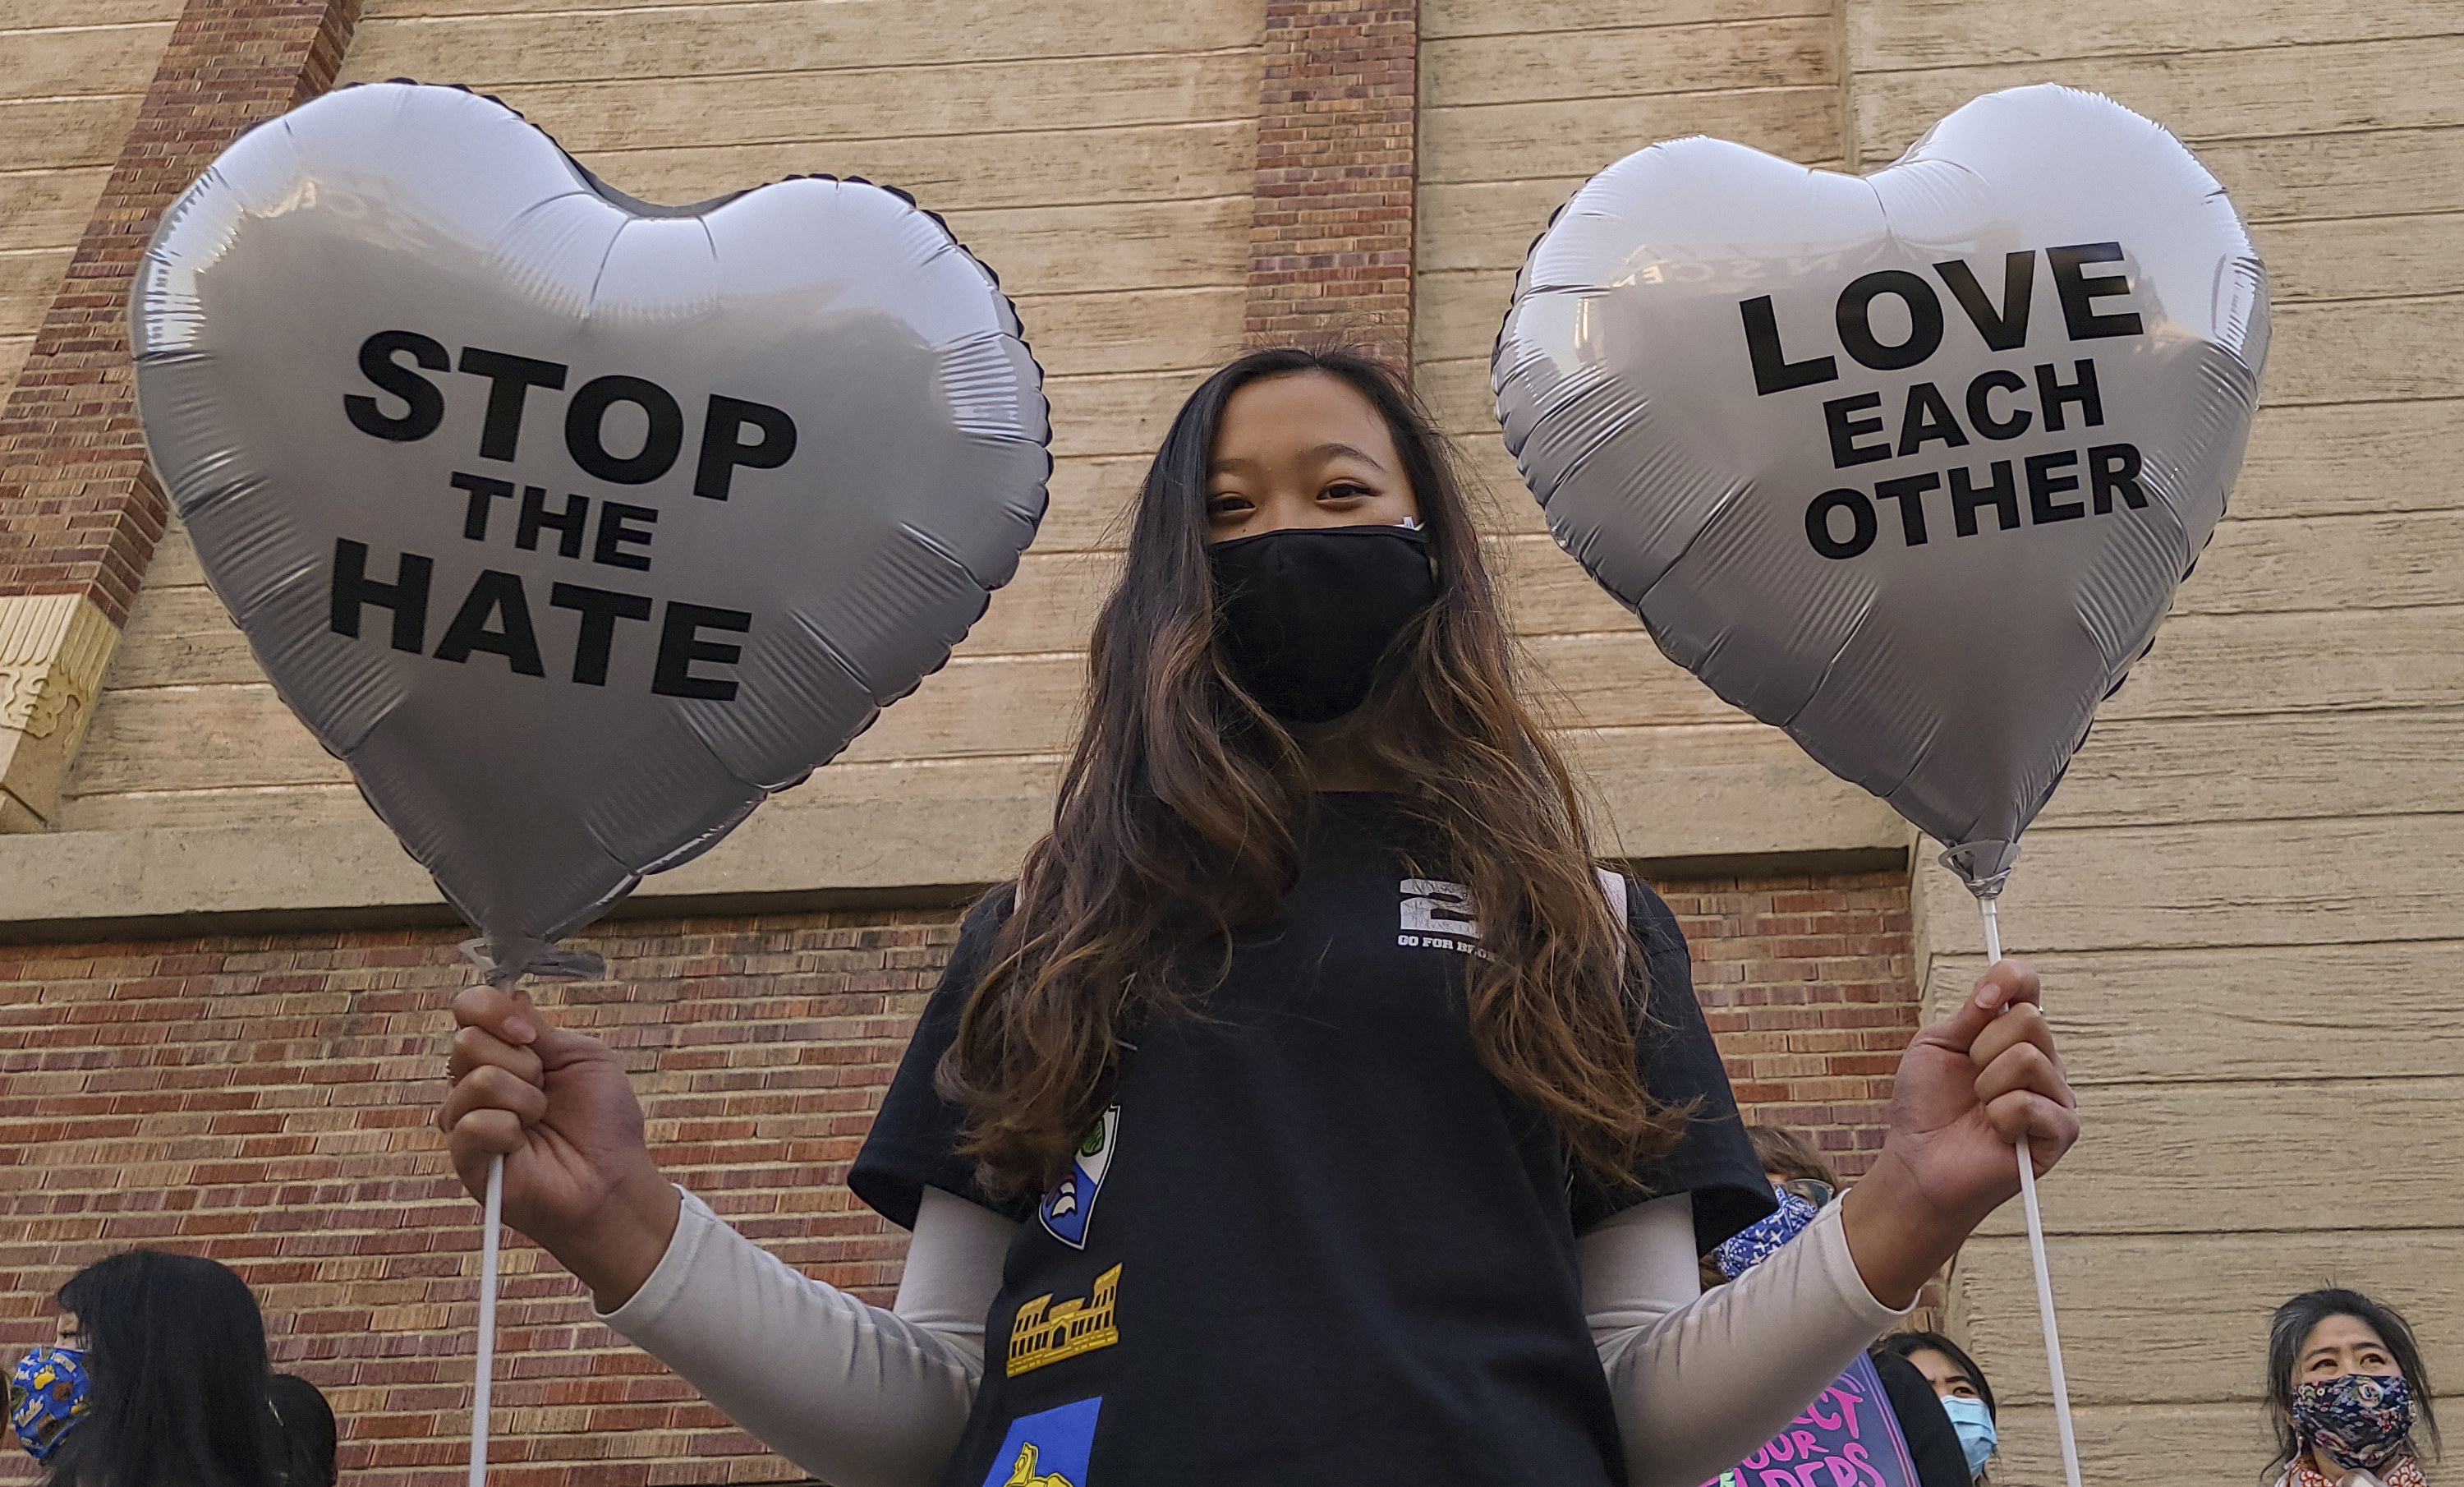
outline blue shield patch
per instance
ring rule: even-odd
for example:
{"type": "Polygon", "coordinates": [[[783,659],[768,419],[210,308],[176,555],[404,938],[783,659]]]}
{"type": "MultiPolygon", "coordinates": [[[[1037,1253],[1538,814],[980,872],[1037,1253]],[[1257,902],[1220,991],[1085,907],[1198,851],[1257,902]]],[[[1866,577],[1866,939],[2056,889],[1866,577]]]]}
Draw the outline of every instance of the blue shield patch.
{"type": "Polygon", "coordinates": [[[1098,1396],[1013,1420],[982,1487],[1087,1487],[1087,1469],[1102,1399],[1098,1396]]]}
{"type": "Polygon", "coordinates": [[[1045,1230],[1062,1242],[1081,1251],[1086,1247],[1088,1227],[1117,1143],[1120,1112],[1116,1105],[1103,1112],[1073,1157],[1071,1173],[1057,1184],[1039,1205],[1039,1218],[1045,1230]]]}

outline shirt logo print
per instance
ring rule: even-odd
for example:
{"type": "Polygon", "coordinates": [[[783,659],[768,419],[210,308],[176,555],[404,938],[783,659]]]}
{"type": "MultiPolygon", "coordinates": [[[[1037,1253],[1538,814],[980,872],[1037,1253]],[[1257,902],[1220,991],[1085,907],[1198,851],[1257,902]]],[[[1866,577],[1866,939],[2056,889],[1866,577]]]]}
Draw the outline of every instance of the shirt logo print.
{"type": "Polygon", "coordinates": [[[1441,880],[1404,877],[1398,885],[1401,896],[1397,944],[1406,947],[1429,947],[1485,957],[1487,953],[1477,944],[1481,930],[1476,907],[1466,885],[1441,880]]]}

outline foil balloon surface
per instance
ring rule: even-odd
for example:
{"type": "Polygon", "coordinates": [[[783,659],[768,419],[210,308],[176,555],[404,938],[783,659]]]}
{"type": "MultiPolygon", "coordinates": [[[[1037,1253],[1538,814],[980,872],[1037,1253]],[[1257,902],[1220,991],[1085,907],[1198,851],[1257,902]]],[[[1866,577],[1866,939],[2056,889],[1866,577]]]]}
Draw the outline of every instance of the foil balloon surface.
{"type": "Polygon", "coordinates": [[[1696,137],[1627,156],[1581,187],[1530,249],[1496,347],[1491,376],[1507,441],[1560,544],[1641,619],[1661,649],[1737,707],[1788,731],[1819,764],[1881,797],[1947,849],[1946,859],[1981,897],[1994,894],[2104,698],[2142,654],[2225,507],[2255,409],[2270,323],[2264,277],[2251,240],[2216,180],[2166,130],[2105,98],[2042,85],[1980,98],[1944,119],[1893,166],[1863,178],[1807,168],[1742,145],[1696,137]]]}
{"type": "Polygon", "coordinates": [[[798,178],[688,208],[652,207],[606,189],[510,108],[462,90],[392,82],[340,90],[244,135],[165,212],[132,293],[131,332],[142,420],[152,457],[211,583],[278,691],[483,937],[495,976],[565,967],[552,945],[653,873],[705,851],[773,791],[797,784],[938,667],[1014,570],[1045,510],[1048,427],[1040,373],[995,277],[903,194],[859,181],[798,178]]]}

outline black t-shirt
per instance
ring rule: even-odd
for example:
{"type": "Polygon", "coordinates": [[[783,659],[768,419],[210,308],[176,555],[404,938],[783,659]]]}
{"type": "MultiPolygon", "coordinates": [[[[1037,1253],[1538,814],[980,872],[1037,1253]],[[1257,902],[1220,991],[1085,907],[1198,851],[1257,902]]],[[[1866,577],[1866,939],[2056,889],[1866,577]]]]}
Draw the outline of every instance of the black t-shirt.
{"type": "MultiPolygon", "coordinates": [[[[1574,1236],[1641,1196],[1582,1179],[1550,1127],[1482,1068],[1464,1014],[1463,970],[1477,943],[1475,911],[1460,885],[1416,874],[1402,860],[1409,831],[1380,796],[1322,796],[1298,883],[1274,921],[1241,935],[1200,1018],[1159,1019],[1134,1032],[1114,1096],[1067,1179],[1038,1204],[991,1205],[1023,1221],[987,1321],[985,1375],[967,1432],[940,1478],[943,1487],[1205,1487],[1209,1484],[1613,1484],[1625,1480],[1613,1406],[1582,1310],[1574,1236]]],[[[1639,1053],[1647,1088],[1664,1101],[1701,1105],[1678,1147],[1642,1177],[1650,1195],[1692,1191],[1699,1246],[1706,1249],[1774,1207],[1692,990],[1684,943],[1665,903],[1637,885],[1628,905],[1654,988],[1639,1053]]],[[[954,1145],[960,1114],[935,1092],[932,1076],[1008,906],[999,895],[972,914],[848,1180],[859,1197],[896,1223],[912,1227],[926,1186],[986,1204],[954,1145]]]]}
{"type": "Polygon", "coordinates": [[[1903,1355],[1875,1352],[1872,1361],[1915,1465],[1921,1487],[1971,1487],[1972,1480],[1957,1432],[1933,1387],[1921,1369],[1903,1355]]]}

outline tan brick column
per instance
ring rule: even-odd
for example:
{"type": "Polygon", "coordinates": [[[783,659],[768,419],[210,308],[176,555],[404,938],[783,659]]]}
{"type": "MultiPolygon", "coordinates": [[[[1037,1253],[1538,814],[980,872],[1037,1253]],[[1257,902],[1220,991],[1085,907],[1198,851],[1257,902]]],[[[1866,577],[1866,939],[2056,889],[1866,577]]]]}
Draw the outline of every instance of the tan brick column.
{"type": "Polygon", "coordinates": [[[1364,348],[1407,373],[1410,363],[1417,110],[1418,4],[1369,0],[1267,0],[1244,337],[1249,345],[1342,343],[1364,348]]]}
{"type": "Polygon", "coordinates": [[[330,87],[357,19],[359,0],[189,0],[172,33],[138,114],[0,418],[0,831],[41,831],[49,816],[168,511],[147,465],[136,417],[126,333],[126,302],[134,273],[162,211],[237,134],[330,87]]]}

